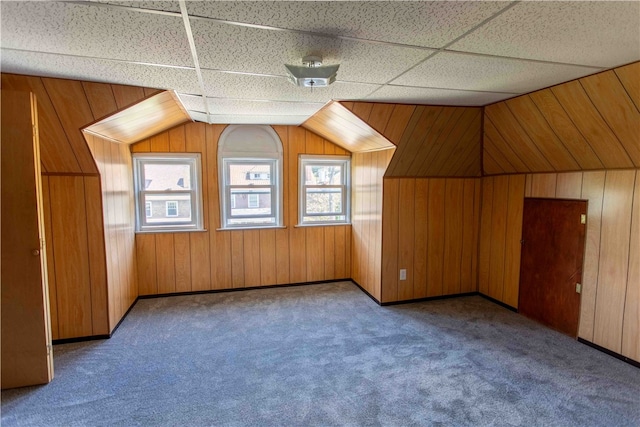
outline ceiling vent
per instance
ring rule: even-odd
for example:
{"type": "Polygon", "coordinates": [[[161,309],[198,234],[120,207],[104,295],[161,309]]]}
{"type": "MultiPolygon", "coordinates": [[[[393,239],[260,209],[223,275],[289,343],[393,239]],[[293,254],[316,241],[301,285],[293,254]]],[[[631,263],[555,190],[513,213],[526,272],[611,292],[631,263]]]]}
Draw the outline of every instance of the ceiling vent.
{"type": "Polygon", "coordinates": [[[322,58],[318,56],[307,56],[302,59],[303,66],[284,64],[287,69],[289,80],[297,86],[314,88],[317,87],[326,87],[336,80],[336,75],[340,64],[334,65],[322,66],[322,58]]]}

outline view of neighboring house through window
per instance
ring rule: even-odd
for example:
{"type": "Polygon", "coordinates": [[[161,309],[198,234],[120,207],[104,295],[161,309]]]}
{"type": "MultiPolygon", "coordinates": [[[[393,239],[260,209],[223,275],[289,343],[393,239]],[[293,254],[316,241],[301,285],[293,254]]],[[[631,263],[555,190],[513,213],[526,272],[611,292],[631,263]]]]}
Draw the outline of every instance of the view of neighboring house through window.
{"type": "Polygon", "coordinates": [[[136,231],[177,231],[202,230],[202,198],[200,182],[200,154],[153,153],[133,154],[136,197],[136,231]]]}
{"type": "Polygon", "coordinates": [[[276,132],[270,126],[246,125],[229,125],[221,135],[218,146],[218,156],[221,216],[221,228],[226,229],[282,226],[282,144],[276,132]]]}
{"type": "Polygon", "coordinates": [[[350,158],[345,156],[323,156],[301,155],[299,168],[300,174],[299,182],[300,186],[300,211],[299,216],[301,224],[350,223],[350,158]]]}

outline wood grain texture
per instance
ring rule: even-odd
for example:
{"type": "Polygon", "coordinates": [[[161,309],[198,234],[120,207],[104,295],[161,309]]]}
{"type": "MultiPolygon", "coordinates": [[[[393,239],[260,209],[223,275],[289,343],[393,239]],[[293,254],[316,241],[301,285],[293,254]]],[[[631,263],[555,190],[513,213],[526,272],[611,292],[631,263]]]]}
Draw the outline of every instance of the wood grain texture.
{"type": "Polygon", "coordinates": [[[638,167],[640,163],[640,85],[637,78],[640,67],[640,61],[632,64],[596,74],[485,107],[484,149],[486,157],[485,172],[489,174],[566,171],[638,167]]]}
{"type": "Polygon", "coordinates": [[[607,171],[605,182],[602,216],[602,222],[599,265],[595,315],[594,336],[593,342],[618,353],[621,353],[623,319],[629,263],[629,248],[635,171],[607,171]]]}
{"type": "Polygon", "coordinates": [[[512,307],[518,307],[520,267],[522,229],[523,206],[525,185],[525,175],[509,176],[508,185],[507,211],[505,244],[505,251],[504,272],[502,296],[500,300],[512,307]]]}
{"type": "Polygon", "coordinates": [[[88,336],[92,335],[92,324],[90,279],[88,244],[87,222],[85,206],[84,181],[83,177],[66,176],[49,177],[54,254],[56,269],[57,297],[59,332],[60,338],[66,338],[88,336]]]}
{"type": "MultiPolygon", "coordinates": [[[[381,302],[389,302],[398,300],[398,261],[397,257],[399,245],[398,237],[399,199],[399,179],[385,179],[383,182],[383,216],[384,220],[382,223],[382,261],[381,302]]],[[[356,237],[358,232],[358,228],[353,226],[354,240],[354,248],[357,243],[356,237]]],[[[354,264],[354,269],[356,273],[358,265],[354,264]]],[[[354,262],[356,253],[354,251],[354,262]]]]}
{"type": "Polygon", "coordinates": [[[481,221],[480,226],[479,261],[478,273],[479,287],[479,292],[486,295],[489,295],[489,280],[492,244],[493,244],[492,233],[491,234],[492,226],[493,198],[494,177],[482,178],[481,221]]]}
{"type": "Polygon", "coordinates": [[[138,234],[137,239],[146,239],[150,236],[167,240],[153,245],[139,245],[136,252],[140,263],[141,281],[151,278],[154,284],[145,284],[144,294],[227,289],[350,278],[350,226],[312,227],[297,227],[298,156],[309,151],[319,154],[332,153],[344,153],[342,149],[301,127],[281,126],[274,127],[281,139],[284,150],[284,193],[285,229],[242,230],[220,231],[220,214],[217,161],[217,141],[226,126],[186,123],[131,145],[131,152],[148,152],[154,150],[169,150],[173,152],[197,152],[202,153],[203,199],[206,230],[202,232],[176,233],[138,234]],[[172,270],[176,280],[165,284],[160,276],[164,268],[169,275],[172,270]],[[156,275],[148,274],[154,262],[156,275]]]}
{"type": "MultiPolygon", "coordinates": [[[[357,113],[353,113],[338,102],[331,102],[303,123],[303,127],[345,149],[351,152],[372,151],[392,148],[393,144],[359,117],[357,113]]],[[[372,109],[372,105],[365,103],[364,107],[368,110],[372,109]]],[[[369,115],[359,110],[360,114],[369,115]]],[[[361,106],[362,103],[355,103],[361,106]]]]}
{"type": "Polygon", "coordinates": [[[593,341],[593,332],[594,328],[596,296],[598,285],[598,273],[600,252],[602,209],[606,171],[584,172],[581,189],[581,198],[588,201],[586,236],[585,241],[585,264],[583,270],[583,284],[581,298],[581,310],[578,336],[589,341],[593,341]]]}
{"type": "MultiPolygon", "coordinates": [[[[191,120],[174,91],[164,91],[141,101],[84,128],[84,131],[97,135],[103,138],[126,144],[130,144],[154,136],[178,125],[191,120]]],[[[166,149],[160,151],[168,151],[168,146],[166,149]]]]}
{"type": "Polygon", "coordinates": [[[493,191],[491,232],[491,260],[489,264],[489,277],[488,296],[499,300],[502,299],[504,287],[504,262],[506,242],[506,232],[507,212],[508,200],[509,176],[499,176],[494,178],[493,191]]]}
{"type": "Polygon", "coordinates": [[[636,171],[635,185],[634,189],[629,254],[629,264],[623,322],[623,328],[622,345],[621,354],[634,360],[640,360],[640,171],[636,171]]]}
{"type": "Polygon", "coordinates": [[[412,299],[414,294],[414,264],[415,222],[415,179],[402,179],[399,183],[399,198],[402,207],[399,211],[398,220],[398,238],[399,242],[398,253],[398,269],[407,269],[406,280],[400,280],[398,284],[398,300],[405,300],[412,299]]]}
{"type": "Polygon", "coordinates": [[[462,254],[464,223],[463,215],[464,199],[464,180],[460,179],[447,179],[445,183],[445,192],[444,247],[443,286],[443,295],[451,295],[461,293],[461,274],[462,254]]]}
{"type": "Polygon", "coordinates": [[[637,77],[640,73],[640,62],[636,62],[625,66],[614,69],[615,74],[623,85],[627,93],[633,102],[637,110],[640,111],[640,81],[637,77]]]}
{"type": "Polygon", "coordinates": [[[1,315],[2,338],[1,359],[1,389],[49,383],[53,376],[52,358],[48,350],[51,340],[47,290],[46,246],[41,243],[45,236],[42,211],[43,202],[40,181],[40,166],[36,99],[32,93],[8,91],[3,88],[1,98],[2,108],[1,178],[2,224],[1,315]]]}

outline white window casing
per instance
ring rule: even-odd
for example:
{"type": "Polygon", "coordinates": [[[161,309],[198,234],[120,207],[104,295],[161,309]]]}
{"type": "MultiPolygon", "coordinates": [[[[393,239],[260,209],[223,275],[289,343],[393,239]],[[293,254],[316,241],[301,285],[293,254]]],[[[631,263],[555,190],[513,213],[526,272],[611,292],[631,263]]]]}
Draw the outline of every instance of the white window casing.
{"type": "Polygon", "coordinates": [[[167,232],[196,231],[203,230],[201,171],[201,155],[197,153],[133,153],[135,199],[136,203],[136,232],[167,232]]]}
{"type": "Polygon", "coordinates": [[[298,225],[313,225],[350,224],[351,185],[350,178],[350,157],[346,156],[320,155],[299,155],[299,216],[298,225]]]}
{"type": "Polygon", "coordinates": [[[254,125],[229,125],[221,134],[218,146],[218,162],[221,221],[220,229],[266,228],[282,227],[283,223],[282,215],[283,207],[282,163],[283,153],[282,144],[277,134],[270,126],[254,125]]]}

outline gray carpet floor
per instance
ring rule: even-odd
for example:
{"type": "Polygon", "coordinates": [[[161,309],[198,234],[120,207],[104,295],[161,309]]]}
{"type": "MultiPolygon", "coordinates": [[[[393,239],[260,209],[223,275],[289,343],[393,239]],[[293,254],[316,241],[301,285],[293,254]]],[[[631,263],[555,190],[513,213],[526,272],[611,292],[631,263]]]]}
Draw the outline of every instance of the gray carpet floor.
{"type": "Polygon", "coordinates": [[[453,426],[640,426],[640,370],[476,296],[387,307],[378,306],[350,282],[140,300],[110,340],[58,345],[54,347],[56,377],[49,385],[2,392],[2,426],[211,425],[236,426],[440,425],[453,426]]]}

